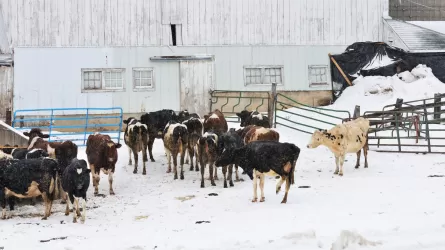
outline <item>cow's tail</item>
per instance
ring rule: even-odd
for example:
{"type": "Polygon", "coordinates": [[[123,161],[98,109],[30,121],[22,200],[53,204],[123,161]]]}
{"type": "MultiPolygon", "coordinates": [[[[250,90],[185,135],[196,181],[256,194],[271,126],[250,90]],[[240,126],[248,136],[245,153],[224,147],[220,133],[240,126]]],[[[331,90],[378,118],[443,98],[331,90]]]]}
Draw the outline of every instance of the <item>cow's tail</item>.
{"type": "Polygon", "coordinates": [[[293,157],[291,169],[289,175],[289,181],[291,185],[294,184],[295,184],[295,180],[294,176],[295,172],[296,163],[298,159],[300,153],[300,149],[296,146],[295,145],[295,150],[296,152],[293,157]]]}
{"type": "Polygon", "coordinates": [[[50,158],[46,158],[46,159],[51,161],[52,162],[51,167],[51,179],[49,189],[49,193],[48,195],[51,200],[53,200],[59,196],[59,187],[58,189],[59,183],[59,166],[58,162],[54,159],[50,158]]]}

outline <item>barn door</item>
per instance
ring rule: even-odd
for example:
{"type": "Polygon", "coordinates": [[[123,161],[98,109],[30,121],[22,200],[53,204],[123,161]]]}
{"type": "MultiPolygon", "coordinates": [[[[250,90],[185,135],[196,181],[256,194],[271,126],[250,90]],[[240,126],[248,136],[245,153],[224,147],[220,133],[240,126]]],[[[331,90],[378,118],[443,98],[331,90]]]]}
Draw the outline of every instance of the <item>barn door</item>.
{"type": "Polygon", "coordinates": [[[185,61],[180,61],[180,71],[181,99],[181,110],[187,109],[191,113],[197,113],[201,116],[209,112],[210,110],[210,95],[209,90],[214,89],[214,60],[187,60],[185,61]]]}

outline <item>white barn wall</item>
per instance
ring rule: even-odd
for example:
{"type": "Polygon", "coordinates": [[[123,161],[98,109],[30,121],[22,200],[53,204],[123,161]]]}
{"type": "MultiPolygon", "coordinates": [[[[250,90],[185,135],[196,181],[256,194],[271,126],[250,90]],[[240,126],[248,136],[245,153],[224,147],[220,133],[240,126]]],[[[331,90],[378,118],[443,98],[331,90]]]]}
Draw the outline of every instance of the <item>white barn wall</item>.
{"type": "Polygon", "coordinates": [[[382,17],[388,11],[388,0],[179,0],[72,0],[68,1],[54,0],[0,0],[4,24],[8,39],[13,47],[103,47],[126,46],[158,46],[172,44],[170,24],[177,24],[178,46],[203,45],[346,45],[361,41],[382,41],[383,26],[382,17]]]}
{"type": "MultiPolygon", "coordinates": [[[[266,91],[270,90],[270,86],[244,86],[244,65],[284,65],[283,80],[285,86],[278,86],[278,90],[330,90],[331,86],[313,88],[309,87],[308,72],[308,65],[315,64],[329,65],[328,53],[341,53],[347,46],[257,46],[253,47],[243,46],[216,46],[214,47],[178,47],[170,49],[166,47],[132,47],[110,48],[17,48],[15,52],[15,65],[14,70],[15,80],[14,109],[43,108],[101,107],[122,106],[125,113],[133,113],[158,110],[164,108],[179,110],[180,106],[180,75],[178,62],[168,62],[150,61],[150,57],[157,56],[203,54],[211,54],[215,56],[215,89],[222,90],[235,90],[266,91]],[[125,68],[125,92],[111,92],[81,93],[81,68],[125,68]],[[134,92],[132,86],[132,67],[154,67],[155,83],[155,91],[134,92]]],[[[330,82],[330,74],[327,81],[330,82]]]]}

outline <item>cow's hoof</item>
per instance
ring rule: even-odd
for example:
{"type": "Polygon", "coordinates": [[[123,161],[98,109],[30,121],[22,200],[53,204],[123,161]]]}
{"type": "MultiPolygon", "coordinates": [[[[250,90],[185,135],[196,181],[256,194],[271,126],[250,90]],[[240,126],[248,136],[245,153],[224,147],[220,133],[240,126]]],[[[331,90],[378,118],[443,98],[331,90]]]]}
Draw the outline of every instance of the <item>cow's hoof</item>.
{"type": "Polygon", "coordinates": [[[40,220],[47,220],[47,217],[44,217],[40,220]]]}
{"type": "Polygon", "coordinates": [[[255,199],[252,199],[252,202],[257,202],[257,198],[253,198],[255,199]]]}
{"type": "Polygon", "coordinates": [[[189,160],[187,160],[186,159],[185,164],[189,164],[189,160]]]}
{"type": "Polygon", "coordinates": [[[66,201],[62,200],[61,203],[62,204],[66,204],[66,201]]]}
{"type": "Polygon", "coordinates": [[[174,177],[174,180],[178,179],[178,176],[176,174],[174,177]]]}
{"type": "Polygon", "coordinates": [[[212,187],[213,186],[215,186],[217,185],[213,182],[211,182],[212,187]]]}
{"type": "Polygon", "coordinates": [[[204,188],[205,187],[203,182],[202,184],[201,182],[201,188],[204,188]]]}
{"type": "Polygon", "coordinates": [[[338,173],[338,171],[334,172],[334,175],[337,175],[338,173]]]}
{"type": "Polygon", "coordinates": [[[224,182],[224,188],[228,188],[227,183],[228,182],[224,182]]]}
{"type": "Polygon", "coordinates": [[[359,167],[359,165],[355,166],[355,169],[358,169],[359,167]]]}
{"type": "Polygon", "coordinates": [[[230,181],[229,184],[232,188],[234,186],[233,181],[230,181]]]}
{"type": "MultiPolygon", "coordinates": [[[[194,167],[192,165],[189,170],[192,171],[193,171],[194,167]]],[[[186,164],[188,164],[187,162],[186,164]]]]}
{"type": "Polygon", "coordinates": [[[181,175],[180,178],[182,180],[184,180],[184,175],[181,175]]]}
{"type": "Polygon", "coordinates": [[[337,175],[342,176],[343,176],[343,173],[340,173],[337,175]]]}
{"type": "Polygon", "coordinates": [[[143,170],[142,175],[146,175],[146,172],[144,171],[143,170]]]}
{"type": "Polygon", "coordinates": [[[81,219],[81,224],[84,224],[85,223],[85,219],[81,219]]]}
{"type": "Polygon", "coordinates": [[[236,179],[233,181],[237,182],[240,182],[240,179],[236,179]]]}
{"type": "Polygon", "coordinates": [[[368,168],[367,164],[366,166],[365,164],[364,168],[368,168]]]}
{"type": "Polygon", "coordinates": [[[75,218],[73,218],[73,223],[77,223],[77,219],[75,218]]]}
{"type": "Polygon", "coordinates": [[[287,200],[284,200],[280,203],[282,204],[286,204],[287,202],[287,200]]]}
{"type": "Polygon", "coordinates": [[[137,174],[137,170],[135,170],[134,169],[133,174],[137,174]]]}
{"type": "Polygon", "coordinates": [[[260,200],[260,202],[264,202],[265,201],[265,197],[262,197],[260,200]]]}
{"type": "Polygon", "coordinates": [[[132,164],[132,162],[129,162],[128,165],[131,166],[132,164]]]}
{"type": "Polygon", "coordinates": [[[198,172],[199,170],[198,166],[197,168],[196,166],[195,171],[198,172]]]}
{"type": "Polygon", "coordinates": [[[149,159],[152,161],[150,162],[155,162],[155,160],[153,159],[149,159]]]}
{"type": "Polygon", "coordinates": [[[276,194],[278,194],[280,192],[281,188],[282,187],[280,187],[276,189],[276,194]]]}
{"type": "Polygon", "coordinates": [[[112,190],[110,190],[110,195],[115,195],[115,192],[112,190]]]}

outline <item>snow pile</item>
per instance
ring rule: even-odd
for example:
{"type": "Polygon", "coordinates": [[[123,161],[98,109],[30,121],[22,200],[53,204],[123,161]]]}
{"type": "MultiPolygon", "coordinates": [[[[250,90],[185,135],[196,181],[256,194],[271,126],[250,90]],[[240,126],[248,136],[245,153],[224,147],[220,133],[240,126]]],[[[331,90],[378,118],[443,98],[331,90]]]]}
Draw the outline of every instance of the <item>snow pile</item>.
{"type": "Polygon", "coordinates": [[[380,111],[384,106],[395,103],[397,98],[401,98],[405,101],[409,101],[434,97],[434,93],[445,93],[445,85],[433,75],[431,68],[421,65],[419,65],[410,72],[406,71],[391,77],[377,76],[359,77],[353,82],[353,86],[346,88],[342,94],[330,108],[340,110],[346,110],[353,112],[355,105],[360,105],[362,113],[365,111],[380,111]]]}

